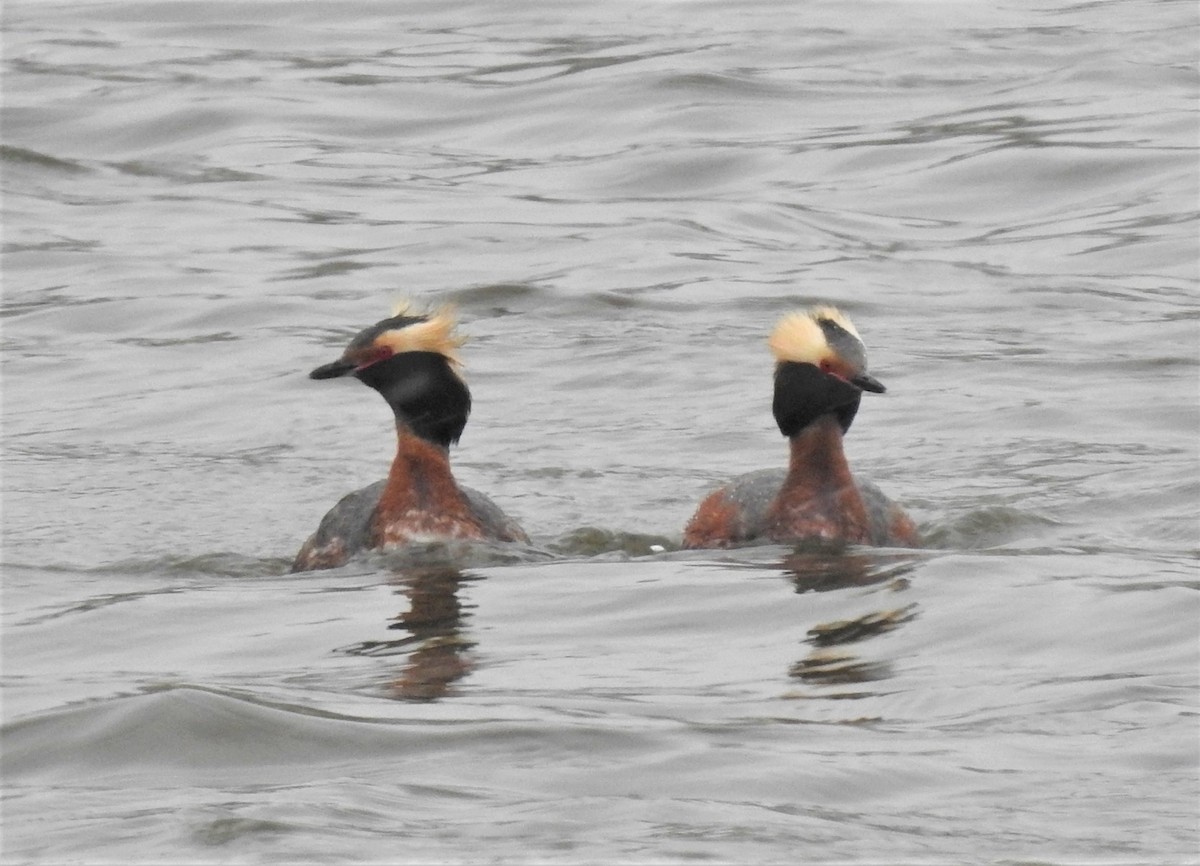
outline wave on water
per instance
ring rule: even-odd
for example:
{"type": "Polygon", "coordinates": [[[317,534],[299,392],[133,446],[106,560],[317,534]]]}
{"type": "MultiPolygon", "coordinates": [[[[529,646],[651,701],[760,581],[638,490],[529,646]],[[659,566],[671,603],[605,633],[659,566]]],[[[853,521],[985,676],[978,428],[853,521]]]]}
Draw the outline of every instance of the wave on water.
{"type": "Polygon", "coordinates": [[[1018,542],[1044,537],[1062,524],[1055,520],[1032,511],[1006,506],[982,506],[925,527],[924,540],[928,548],[942,550],[976,550],[998,547],[1018,542]]]}
{"type": "MultiPolygon", "coordinates": [[[[759,568],[765,551],[775,564],[782,560],[791,571],[808,575],[809,589],[881,582],[895,576],[889,564],[896,552],[882,549],[832,544],[815,540],[784,544],[762,541],[727,549],[685,551],[676,537],[585,524],[549,539],[536,540],[529,544],[468,541],[439,541],[408,545],[399,549],[369,551],[341,567],[322,572],[364,574],[373,572],[396,573],[433,568],[473,569],[593,559],[600,561],[617,559],[672,558],[713,560],[734,568],[743,563],[759,568]]],[[[125,559],[97,566],[75,567],[50,563],[8,562],[6,568],[96,576],[217,579],[246,579],[276,577],[289,573],[292,559],[276,556],[255,556],[229,550],[125,559]]],[[[898,553],[902,562],[916,554],[991,549],[1040,540],[1063,524],[1030,511],[1002,506],[976,508],[950,520],[923,524],[923,548],[898,553]]],[[[300,572],[293,576],[301,578],[313,572],[300,572]]]]}
{"type": "Polygon", "coordinates": [[[276,775],[294,771],[299,779],[311,779],[314,765],[358,761],[401,760],[407,756],[451,756],[462,750],[492,744],[491,748],[583,749],[590,743],[623,752],[643,750],[652,736],[571,721],[555,732],[552,745],[545,737],[546,720],[478,718],[454,723],[360,717],[294,704],[274,703],[245,691],[172,683],[125,695],[49,712],[6,725],[0,730],[4,747],[0,770],[7,783],[52,779],[75,780],[91,776],[127,775],[218,774],[225,784],[233,773],[248,783],[262,781],[267,770],[276,775]]]}

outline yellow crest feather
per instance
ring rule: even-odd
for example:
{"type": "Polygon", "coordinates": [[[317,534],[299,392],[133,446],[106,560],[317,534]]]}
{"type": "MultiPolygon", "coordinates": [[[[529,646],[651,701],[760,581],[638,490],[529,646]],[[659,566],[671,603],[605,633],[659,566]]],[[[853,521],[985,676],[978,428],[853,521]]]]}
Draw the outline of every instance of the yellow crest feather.
{"type": "Polygon", "coordinates": [[[413,312],[410,302],[399,302],[394,308],[392,316],[408,315],[426,317],[424,321],[384,332],[374,341],[378,344],[386,345],[395,353],[420,351],[440,353],[455,366],[463,366],[457,351],[465,342],[465,338],[455,333],[456,321],[454,305],[446,304],[429,313],[413,312]]]}
{"type": "Polygon", "coordinates": [[[846,316],[832,306],[818,306],[805,311],[788,314],[778,323],[768,339],[768,346],[778,362],[794,362],[818,364],[833,353],[824,333],[818,322],[822,320],[832,321],[860,340],[857,330],[846,316]]]}

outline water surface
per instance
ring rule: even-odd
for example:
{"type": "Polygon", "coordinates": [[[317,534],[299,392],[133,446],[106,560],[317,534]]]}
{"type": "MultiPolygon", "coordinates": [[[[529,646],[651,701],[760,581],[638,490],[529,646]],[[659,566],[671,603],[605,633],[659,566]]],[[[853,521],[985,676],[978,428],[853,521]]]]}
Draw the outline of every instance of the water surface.
{"type": "Polygon", "coordinates": [[[4,9],[3,502],[4,859],[14,862],[1189,862],[1198,850],[1198,469],[1197,14],[1193,3],[837,4],[728,4],[118,3],[8,3],[4,9]],[[287,576],[288,561],[334,500],[384,474],[393,446],[389,409],[359,384],[304,378],[401,298],[458,305],[475,410],[453,462],[460,480],[489,493],[531,531],[532,548],[364,558],[336,571],[287,576]],[[846,445],[852,465],[912,511],[930,544],[922,552],[758,548],[680,553],[681,528],[704,492],[728,477],[787,459],[771,417],[767,331],[783,312],[823,301],[852,315],[888,395],[867,395],[846,445]]]}

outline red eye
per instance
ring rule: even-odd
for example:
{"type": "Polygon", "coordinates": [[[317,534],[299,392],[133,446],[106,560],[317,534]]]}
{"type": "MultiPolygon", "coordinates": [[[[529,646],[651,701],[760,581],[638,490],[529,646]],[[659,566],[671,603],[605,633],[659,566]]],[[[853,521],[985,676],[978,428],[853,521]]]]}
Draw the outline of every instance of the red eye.
{"type": "Polygon", "coordinates": [[[844,381],[848,381],[848,376],[845,370],[837,367],[832,360],[826,359],[822,359],[819,364],[819,369],[826,374],[844,381]]]}
{"type": "Polygon", "coordinates": [[[388,347],[382,346],[375,346],[366,350],[354,359],[358,369],[360,370],[391,357],[393,353],[388,347]]]}

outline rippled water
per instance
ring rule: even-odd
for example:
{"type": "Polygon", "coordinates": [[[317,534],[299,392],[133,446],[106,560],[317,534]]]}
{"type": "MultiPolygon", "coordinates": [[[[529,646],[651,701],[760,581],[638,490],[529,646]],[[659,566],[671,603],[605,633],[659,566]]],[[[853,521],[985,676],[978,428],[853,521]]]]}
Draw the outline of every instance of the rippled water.
{"type": "Polygon", "coordinates": [[[3,508],[4,852],[5,862],[1001,862],[1195,862],[1198,845],[1199,471],[1197,12],[1193,3],[572,4],[15,2],[4,6],[3,508]],[[534,547],[367,558],[330,573],[284,574],[297,547],[340,494],[383,476],[393,447],[389,409],[364,387],[304,378],[400,297],[458,304],[476,407],[454,462],[461,481],[489,493],[530,530],[534,547]],[[792,550],[777,546],[689,554],[676,550],[683,524],[706,489],[736,473],[784,463],[787,449],[772,424],[766,331],[782,312],[822,300],[852,314],[889,394],[867,397],[847,443],[852,464],[911,510],[930,543],[922,552],[792,550]]]}

